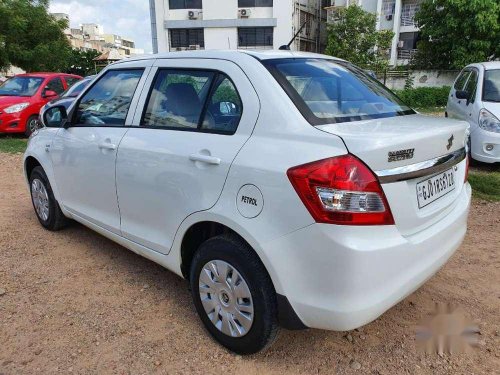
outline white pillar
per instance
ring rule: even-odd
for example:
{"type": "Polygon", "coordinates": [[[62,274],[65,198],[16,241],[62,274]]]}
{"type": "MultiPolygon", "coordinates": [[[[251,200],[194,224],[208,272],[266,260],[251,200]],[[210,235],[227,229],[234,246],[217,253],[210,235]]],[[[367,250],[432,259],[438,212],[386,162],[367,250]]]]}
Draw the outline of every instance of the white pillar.
{"type": "Polygon", "coordinates": [[[380,30],[381,29],[381,25],[382,9],[383,0],[377,0],[377,6],[376,15],[377,19],[376,26],[376,30],[380,30]]]}
{"type": "Polygon", "coordinates": [[[394,35],[392,43],[391,51],[390,64],[392,65],[396,65],[397,59],[397,47],[399,40],[399,35],[401,20],[402,0],[396,0],[395,7],[394,21],[393,28],[394,35]]]}

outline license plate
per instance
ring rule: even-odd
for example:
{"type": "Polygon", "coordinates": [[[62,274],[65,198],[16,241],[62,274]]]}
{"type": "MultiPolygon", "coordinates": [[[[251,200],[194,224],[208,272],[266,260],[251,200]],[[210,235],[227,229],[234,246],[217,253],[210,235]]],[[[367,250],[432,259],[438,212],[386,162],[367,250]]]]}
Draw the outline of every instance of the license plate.
{"type": "Polygon", "coordinates": [[[428,205],[442,197],[455,189],[455,173],[453,169],[449,169],[439,174],[420,182],[416,185],[418,205],[420,209],[428,205]]]}

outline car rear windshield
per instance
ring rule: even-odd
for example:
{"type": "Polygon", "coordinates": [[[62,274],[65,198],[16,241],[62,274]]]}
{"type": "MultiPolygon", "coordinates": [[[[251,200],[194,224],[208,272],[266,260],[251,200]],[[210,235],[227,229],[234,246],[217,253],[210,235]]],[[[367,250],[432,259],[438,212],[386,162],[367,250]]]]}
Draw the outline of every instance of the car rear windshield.
{"type": "Polygon", "coordinates": [[[500,68],[495,70],[489,70],[485,71],[483,86],[483,101],[492,102],[500,102],[500,68]]]}
{"type": "Polygon", "coordinates": [[[43,82],[45,78],[37,77],[24,76],[20,77],[19,76],[6,80],[0,87],[0,95],[7,96],[33,96],[43,82]]]}
{"type": "Polygon", "coordinates": [[[406,105],[395,95],[377,80],[371,77],[362,70],[349,63],[323,59],[299,58],[263,60],[262,62],[277,80],[306,119],[313,125],[319,125],[331,123],[338,123],[406,115],[416,113],[406,105]]]}

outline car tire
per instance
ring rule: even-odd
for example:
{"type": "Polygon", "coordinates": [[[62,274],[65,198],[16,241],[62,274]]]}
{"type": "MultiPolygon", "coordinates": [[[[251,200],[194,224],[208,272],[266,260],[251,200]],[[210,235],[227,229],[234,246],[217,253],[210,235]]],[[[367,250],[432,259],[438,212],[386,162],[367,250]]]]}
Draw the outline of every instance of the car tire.
{"type": "Polygon", "coordinates": [[[41,225],[47,229],[53,231],[61,230],[67,224],[68,220],[63,214],[57,201],[54,196],[50,183],[42,167],[38,166],[32,170],[29,180],[30,184],[30,190],[33,206],[38,219],[41,225]]]}
{"type": "Polygon", "coordinates": [[[39,116],[37,115],[31,115],[26,122],[25,128],[25,132],[24,133],[26,137],[29,137],[38,127],[39,116]]]}
{"type": "Polygon", "coordinates": [[[276,294],[271,280],[263,264],[250,246],[236,235],[226,235],[215,236],[201,244],[193,258],[190,270],[190,281],[193,300],[197,311],[205,327],[214,339],[229,350],[239,354],[252,354],[268,348],[278,335],[279,330],[276,294]],[[216,271],[212,270],[215,263],[216,271]],[[213,271],[207,273],[207,268],[213,271]],[[229,294],[228,300],[224,299],[229,294]]]}

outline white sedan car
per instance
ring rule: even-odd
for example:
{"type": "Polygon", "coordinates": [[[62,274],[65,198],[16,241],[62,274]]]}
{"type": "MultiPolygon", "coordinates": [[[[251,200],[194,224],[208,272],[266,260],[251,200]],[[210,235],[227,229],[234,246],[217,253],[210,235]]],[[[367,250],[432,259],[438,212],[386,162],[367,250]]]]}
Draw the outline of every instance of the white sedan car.
{"type": "Polygon", "coordinates": [[[41,116],[45,126],[31,137],[24,159],[24,169],[36,214],[43,227],[56,231],[72,218],[129,249],[160,264],[190,281],[194,306],[209,333],[224,346],[238,353],[254,353],[271,344],[279,328],[349,330],[367,324],[420,286],[438,270],[460,246],[466,231],[471,192],[467,179],[466,122],[418,115],[376,80],[348,62],[322,55],[284,51],[190,51],[125,60],[108,66],[67,110],[62,106],[49,107],[41,116]]]}
{"type": "Polygon", "coordinates": [[[500,62],[486,62],[466,66],[458,76],[450,93],[447,106],[447,116],[451,118],[468,121],[470,125],[470,151],[472,159],[487,163],[500,162],[500,62]]]}

